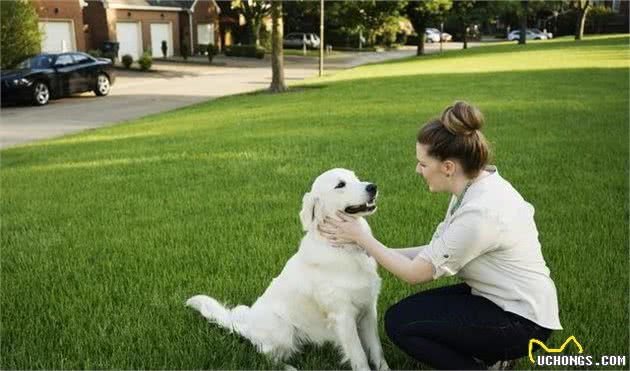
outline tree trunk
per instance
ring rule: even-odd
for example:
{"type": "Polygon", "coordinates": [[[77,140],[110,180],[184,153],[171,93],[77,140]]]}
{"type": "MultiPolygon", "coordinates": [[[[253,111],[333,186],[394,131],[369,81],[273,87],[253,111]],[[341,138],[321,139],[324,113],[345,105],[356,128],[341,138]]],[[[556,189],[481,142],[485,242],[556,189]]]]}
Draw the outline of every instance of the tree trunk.
{"type": "Polygon", "coordinates": [[[414,25],[414,29],[415,29],[418,36],[417,52],[417,56],[420,56],[425,54],[425,35],[426,27],[423,23],[422,25],[414,25]]]}
{"type": "Polygon", "coordinates": [[[575,38],[575,40],[581,40],[583,36],[586,17],[589,9],[589,3],[587,0],[583,7],[582,6],[581,4],[578,4],[578,11],[576,23],[575,38]]]}
{"type": "Polygon", "coordinates": [[[523,0],[522,2],[521,0],[521,15],[519,21],[520,31],[520,35],[518,44],[526,44],[527,36],[527,21],[528,15],[529,5],[527,0],[523,0]]]}
{"type": "Polygon", "coordinates": [[[464,23],[463,38],[463,49],[467,49],[468,47],[468,39],[467,41],[468,35],[469,25],[465,24],[464,23]]]}
{"type": "Polygon", "coordinates": [[[272,20],[272,54],[271,58],[272,66],[272,82],[270,88],[271,92],[282,92],[287,90],[284,79],[283,47],[283,28],[282,5],[282,0],[275,0],[271,2],[272,20]]]}

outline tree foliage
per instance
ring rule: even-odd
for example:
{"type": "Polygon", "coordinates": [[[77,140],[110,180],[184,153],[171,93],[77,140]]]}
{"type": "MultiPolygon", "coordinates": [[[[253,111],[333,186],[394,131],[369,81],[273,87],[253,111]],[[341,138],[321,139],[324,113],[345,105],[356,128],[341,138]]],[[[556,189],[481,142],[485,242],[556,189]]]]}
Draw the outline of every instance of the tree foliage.
{"type": "Polygon", "coordinates": [[[360,31],[366,38],[367,44],[373,45],[380,41],[387,40],[393,34],[397,33],[399,29],[399,21],[407,3],[406,1],[337,1],[326,3],[326,11],[325,16],[326,28],[329,32],[333,31],[341,34],[352,35],[358,35],[360,31]]]}
{"type": "Polygon", "coordinates": [[[485,8],[485,2],[472,0],[458,0],[453,3],[452,10],[451,12],[456,20],[463,43],[463,48],[467,50],[468,44],[467,45],[471,25],[475,22],[478,22],[483,19],[486,13],[485,8]]]}
{"type": "Polygon", "coordinates": [[[452,0],[427,0],[425,1],[411,1],[407,4],[406,13],[415,30],[418,35],[418,42],[417,55],[424,55],[425,28],[433,21],[441,21],[452,6],[452,0]]]}
{"type": "Polygon", "coordinates": [[[18,63],[27,58],[41,52],[41,46],[42,36],[39,30],[38,21],[38,17],[33,6],[28,1],[22,0],[15,1],[2,1],[0,12],[1,34],[1,43],[0,47],[1,51],[1,68],[6,69],[14,66],[18,63]]]}
{"type": "Polygon", "coordinates": [[[260,32],[263,21],[263,19],[271,14],[271,6],[268,2],[260,0],[232,0],[231,6],[239,12],[246,19],[248,30],[249,43],[255,45],[260,45],[260,32]]]}

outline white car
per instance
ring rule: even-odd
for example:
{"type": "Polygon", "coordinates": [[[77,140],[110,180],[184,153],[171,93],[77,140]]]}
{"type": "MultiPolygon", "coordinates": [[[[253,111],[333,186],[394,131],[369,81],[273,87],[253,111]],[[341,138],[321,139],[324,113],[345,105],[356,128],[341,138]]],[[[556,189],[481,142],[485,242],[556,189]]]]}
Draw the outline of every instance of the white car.
{"type": "Polygon", "coordinates": [[[553,34],[550,32],[542,31],[539,29],[534,28],[530,28],[526,30],[533,32],[533,33],[543,35],[547,37],[547,39],[551,39],[553,38],[553,34]]]}
{"type": "MultiPolygon", "coordinates": [[[[434,28],[426,28],[425,33],[425,37],[427,42],[431,43],[440,42],[440,31],[438,29],[434,28]]],[[[443,42],[447,42],[452,40],[452,35],[449,34],[445,32],[441,32],[441,38],[443,42]]]]}
{"type": "Polygon", "coordinates": [[[289,33],[283,41],[283,48],[303,48],[304,44],[308,48],[315,49],[319,48],[320,44],[320,38],[316,34],[312,33],[289,33]]]}
{"type": "MultiPolygon", "coordinates": [[[[537,33],[535,32],[530,29],[529,28],[526,32],[526,39],[529,40],[546,40],[550,38],[547,35],[542,33],[543,32],[537,33]]],[[[520,30],[514,30],[509,33],[507,38],[509,41],[513,41],[521,39],[520,38],[520,30]]]]}

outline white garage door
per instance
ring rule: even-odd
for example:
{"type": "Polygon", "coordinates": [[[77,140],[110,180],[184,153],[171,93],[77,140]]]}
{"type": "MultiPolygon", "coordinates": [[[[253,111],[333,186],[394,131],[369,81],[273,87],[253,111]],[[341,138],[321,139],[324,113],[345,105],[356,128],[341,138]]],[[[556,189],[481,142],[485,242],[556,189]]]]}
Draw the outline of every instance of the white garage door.
{"type": "Polygon", "coordinates": [[[198,24],[197,26],[198,44],[202,44],[206,45],[210,43],[214,43],[214,31],[213,24],[198,24]]]}
{"type": "Polygon", "coordinates": [[[142,52],[142,48],[140,23],[136,22],[116,22],[116,33],[119,44],[119,58],[127,54],[130,54],[134,60],[138,60],[142,52]]]}
{"type": "Polygon", "coordinates": [[[49,53],[59,52],[76,51],[73,23],[70,21],[40,21],[39,26],[40,30],[43,34],[42,42],[41,44],[42,52],[51,52],[49,53]]]}
{"type": "Polygon", "coordinates": [[[173,56],[173,48],[172,27],[171,23],[153,23],[150,25],[152,56],[155,57],[163,57],[162,51],[161,49],[162,45],[162,41],[166,41],[167,45],[167,56],[173,56]]]}

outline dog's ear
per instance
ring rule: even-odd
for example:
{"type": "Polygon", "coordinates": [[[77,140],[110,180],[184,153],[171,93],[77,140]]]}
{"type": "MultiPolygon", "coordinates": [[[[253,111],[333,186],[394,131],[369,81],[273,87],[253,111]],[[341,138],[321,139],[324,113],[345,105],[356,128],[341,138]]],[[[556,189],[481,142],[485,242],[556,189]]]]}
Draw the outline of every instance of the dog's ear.
{"type": "Polygon", "coordinates": [[[306,193],[303,198],[303,202],[302,209],[299,214],[302,225],[304,231],[308,231],[309,228],[313,222],[319,223],[323,218],[323,205],[319,197],[316,196],[311,193],[306,193]]]}

